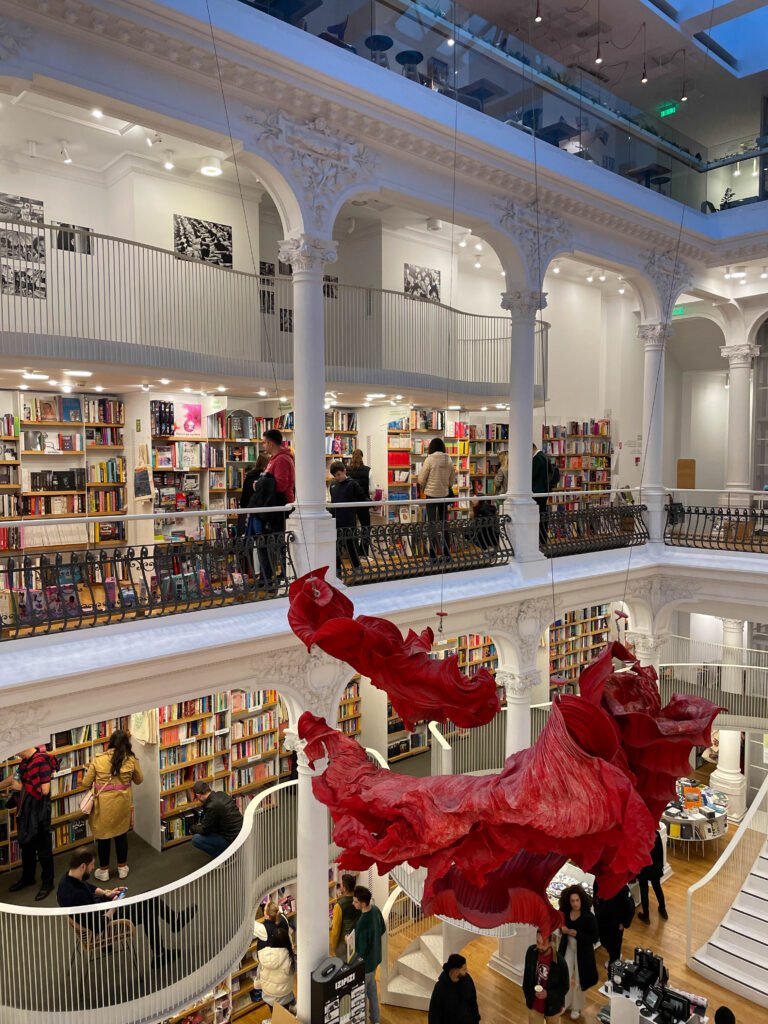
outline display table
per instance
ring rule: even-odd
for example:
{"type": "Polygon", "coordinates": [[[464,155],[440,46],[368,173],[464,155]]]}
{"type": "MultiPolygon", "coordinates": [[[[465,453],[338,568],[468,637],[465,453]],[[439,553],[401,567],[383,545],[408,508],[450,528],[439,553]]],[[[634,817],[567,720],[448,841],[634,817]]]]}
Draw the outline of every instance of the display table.
{"type": "MultiPolygon", "coordinates": [[[[598,1020],[602,1021],[609,1020],[611,1024],[647,1024],[647,1022],[654,1022],[659,1018],[659,1014],[637,1005],[640,998],[640,993],[629,994],[613,992],[607,983],[603,983],[598,991],[600,995],[610,1000],[608,1006],[600,1010],[598,1014],[598,1020]]],[[[709,1017],[699,1014],[698,1018],[699,1024],[709,1024],[709,1017]]],[[[694,997],[701,998],[705,1004],[703,997],[694,997]]]]}
{"type": "Polygon", "coordinates": [[[703,856],[706,843],[713,842],[716,856],[720,854],[720,839],[727,833],[727,804],[724,796],[705,786],[700,786],[692,779],[680,779],[677,784],[678,800],[670,803],[662,815],[662,821],[666,828],[670,844],[684,843],[688,859],[693,844],[698,844],[703,856]]]}

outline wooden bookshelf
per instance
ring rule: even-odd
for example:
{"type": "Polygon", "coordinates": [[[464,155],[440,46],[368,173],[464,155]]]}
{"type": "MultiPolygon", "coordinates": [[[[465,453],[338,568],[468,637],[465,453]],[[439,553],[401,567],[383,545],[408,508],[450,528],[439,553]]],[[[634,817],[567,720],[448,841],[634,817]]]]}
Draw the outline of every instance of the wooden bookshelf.
{"type": "Polygon", "coordinates": [[[612,452],[610,419],[591,419],[587,421],[569,421],[564,424],[542,426],[542,451],[551,459],[557,463],[560,471],[559,490],[584,492],[585,498],[572,497],[564,498],[555,494],[550,497],[549,503],[559,509],[568,511],[577,510],[587,501],[609,501],[608,496],[595,495],[590,499],[590,492],[609,490],[611,486],[611,472],[612,452]]]}
{"type": "Polygon", "coordinates": [[[550,692],[578,692],[577,680],[581,672],[599,653],[610,639],[611,611],[609,604],[599,604],[567,612],[549,626],[549,674],[567,682],[561,683],[551,679],[550,692]]]}

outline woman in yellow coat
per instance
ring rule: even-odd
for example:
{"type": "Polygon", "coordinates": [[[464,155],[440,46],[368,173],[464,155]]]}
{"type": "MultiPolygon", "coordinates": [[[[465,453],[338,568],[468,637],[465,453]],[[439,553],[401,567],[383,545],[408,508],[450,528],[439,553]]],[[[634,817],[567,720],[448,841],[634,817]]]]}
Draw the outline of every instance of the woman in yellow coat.
{"type": "Polygon", "coordinates": [[[111,736],[105,750],[94,758],[88,767],[83,782],[83,786],[93,786],[95,794],[94,809],[90,817],[90,827],[97,846],[99,866],[94,875],[99,881],[108,881],[111,841],[114,840],[120,878],[125,878],[129,872],[127,862],[128,832],[131,822],[132,796],[131,783],[141,784],[143,777],[140,765],[132,750],[129,733],[118,729],[111,736]]]}

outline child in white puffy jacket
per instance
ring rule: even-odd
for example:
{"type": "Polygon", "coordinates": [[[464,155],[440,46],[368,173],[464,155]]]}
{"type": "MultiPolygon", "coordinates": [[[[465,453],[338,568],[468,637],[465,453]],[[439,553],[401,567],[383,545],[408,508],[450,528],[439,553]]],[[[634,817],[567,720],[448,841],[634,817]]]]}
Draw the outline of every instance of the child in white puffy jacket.
{"type": "Polygon", "coordinates": [[[254,934],[257,939],[269,943],[256,953],[259,964],[258,983],[261,987],[263,1000],[271,1007],[276,1003],[283,1005],[292,1013],[295,1007],[295,997],[293,986],[295,971],[295,956],[287,928],[279,924],[268,933],[264,925],[259,922],[254,926],[254,934]]]}

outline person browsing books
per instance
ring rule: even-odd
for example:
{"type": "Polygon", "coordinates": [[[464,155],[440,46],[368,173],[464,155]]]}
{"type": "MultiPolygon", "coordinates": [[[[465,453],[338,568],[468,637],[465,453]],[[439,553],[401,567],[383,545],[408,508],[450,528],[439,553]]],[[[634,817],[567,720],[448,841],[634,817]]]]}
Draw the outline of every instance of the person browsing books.
{"type": "Polygon", "coordinates": [[[193,792],[202,805],[203,811],[201,821],[193,827],[193,845],[211,858],[215,858],[227,849],[240,833],[243,821],[242,816],[234,800],[229,794],[218,791],[212,791],[209,784],[201,779],[193,785],[193,792]]]}
{"type": "Polygon", "coordinates": [[[51,823],[52,814],[50,793],[52,773],[57,762],[48,752],[37,747],[23,749],[19,754],[20,762],[11,782],[11,788],[17,795],[16,829],[21,853],[22,877],[10,887],[9,892],[17,892],[35,884],[36,866],[39,860],[41,871],[41,886],[35,897],[35,901],[42,901],[52,892],[54,881],[51,823]]]}
{"type": "Polygon", "coordinates": [[[129,734],[122,730],[116,730],[110,736],[106,749],[93,758],[84,776],[83,785],[94,788],[94,808],[89,819],[92,834],[97,846],[99,866],[94,875],[99,881],[108,882],[111,844],[114,840],[119,875],[121,879],[127,877],[129,870],[127,861],[128,843],[128,833],[131,823],[132,799],[132,784],[140,785],[143,781],[143,774],[138,761],[133,752],[129,734]]]}
{"type": "MultiPolygon", "coordinates": [[[[331,508],[329,513],[335,518],[337,536],[339,531],[351,531],[344,538],[343,542],[354,572],[360,573],[360,557],[356,538],[352,532],[355,527],[357,510],[351,507],[333,508],[338,503],[358,502],[365,500],[363,493],[355,481],[348,478],[344,464],[339,461],[334,461],[329,468],[329,472],[334,481],[330,487],[331,508]]],[[[341,577],[342,566],[341,557],[341,545],[337,540],[337,555],[336,568],[337,576],[341,577]]]]}
{"type": "MultiPolygon", "coordinates": [[[[363,451],[358,448],[353,451],[350,463],[347,468],[347,476],[357,484],[362,492],[364,501],[370,501],[370,467],[364,463],[363,451]]],[[[358,522],[362,532],[361,550],[364,558],[368,556],[370,544],[370,535],[371,509],[367,507],[355,509],[358,522]]]]}
{"type": "Polygon", "coordinates": [[[346,937],[353,931],[361,912],[353,906],[354,892],[357,882],[357,876],[350,873],[343,873],[337,888],[338,893],[333,912],[329,944],[331,955],[340,957],[345,962],[348,958],[346,937]]]}

